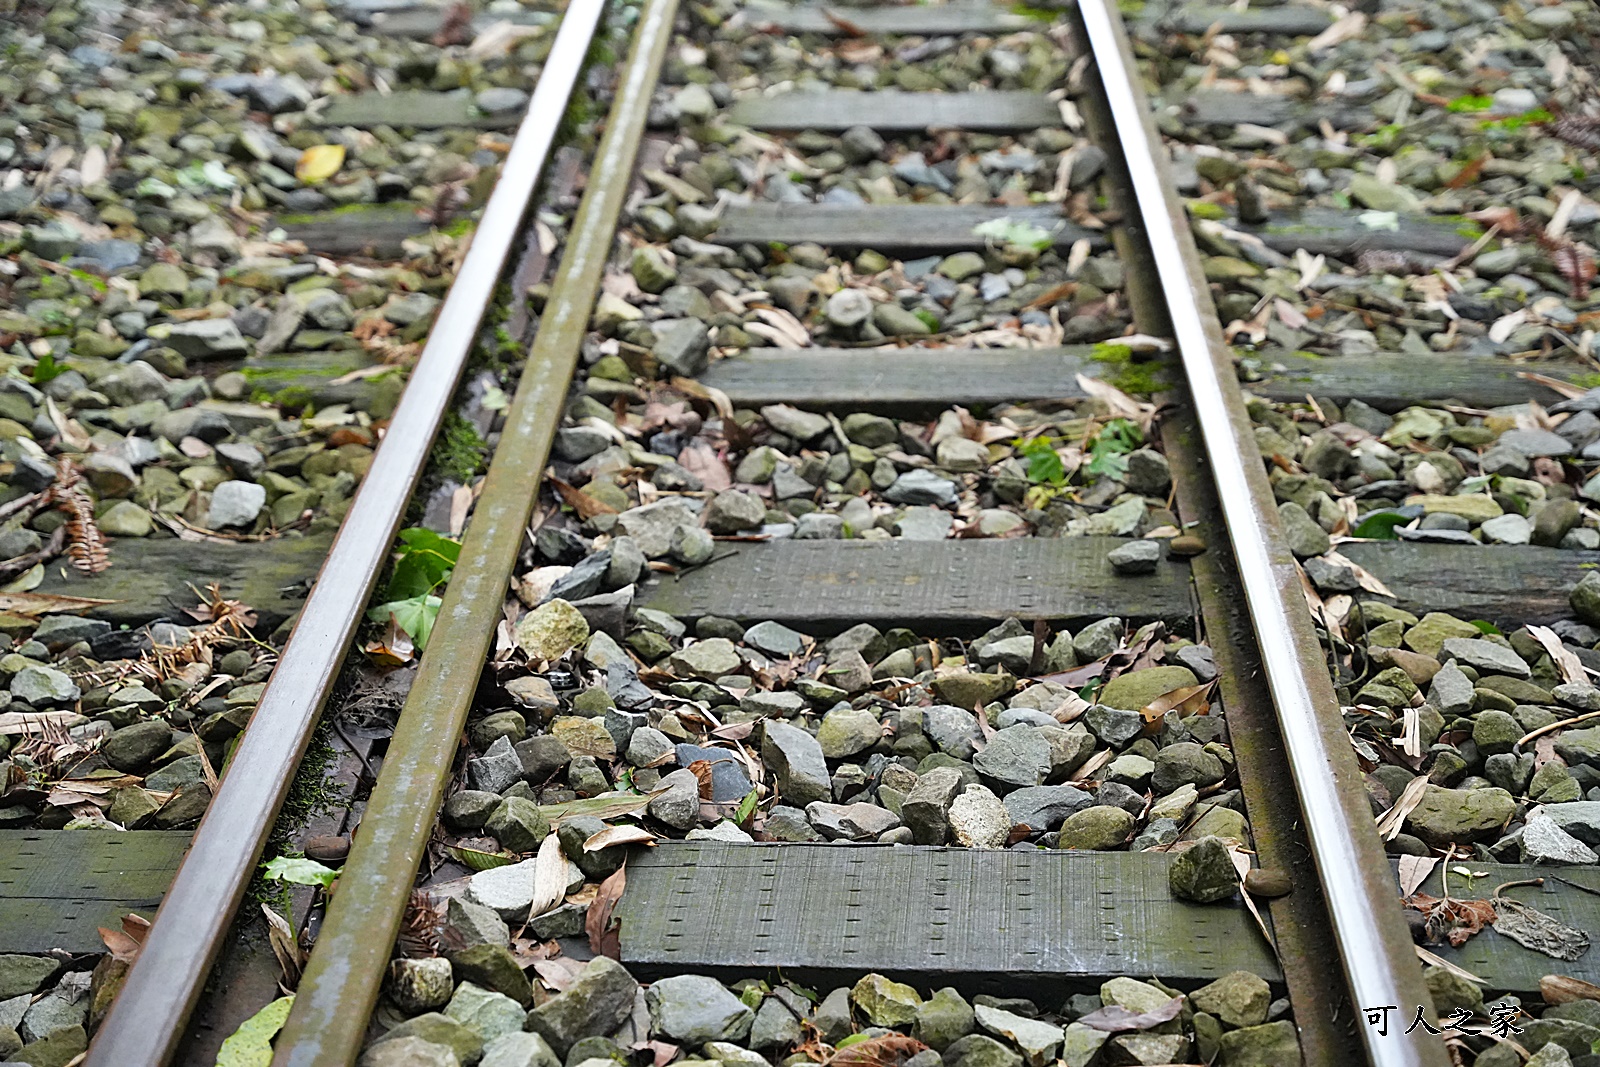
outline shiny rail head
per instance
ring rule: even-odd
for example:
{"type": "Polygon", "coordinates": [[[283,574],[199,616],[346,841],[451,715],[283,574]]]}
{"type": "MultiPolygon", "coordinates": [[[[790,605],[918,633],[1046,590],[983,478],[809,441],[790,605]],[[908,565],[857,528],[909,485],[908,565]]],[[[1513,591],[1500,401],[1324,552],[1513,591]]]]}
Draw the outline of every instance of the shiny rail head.
{"type": "MultiPolygon", "coordinates": [[[[1336,768],[1353,763],[1349,752],[1335,747],[1344,736],[1315,633],[1305,612],[1299,584],[1243,408],[1229,350],[1223,342],[1185,214],[1174,193],[1165,148],[1158,137],[1120,16],[1103,0],[1078,0],[1077,6],[1113,118],[1170,316],[1234,549],[1317,866],[1332,915],[1346,979],[1355,1004],[1427,1002],[1417,961],[1398,911],[1394,884],[1364,801],[1358,807],[1336,768]]],[[[1441,1042],[1384,1041],[1369,1029],[1361,1034],[1369,1062],[1376,1067],[1443,1067],[1448,1061],[1441,1042]]]]}
{"type": "Polygon", "coordinates": [[[309,616],[296,627],[242,742],[238,761],[252,772],[225,778],[164,901],[136,964],[87,1054],[86,1067],[160,1067],[174,1055],[346,652],[471,348],[549,154],[604,8],[604,0],[573,0],[564,16],[552,51],[465,259],[385,437],[349,511],[303,611],[309,616]]]}

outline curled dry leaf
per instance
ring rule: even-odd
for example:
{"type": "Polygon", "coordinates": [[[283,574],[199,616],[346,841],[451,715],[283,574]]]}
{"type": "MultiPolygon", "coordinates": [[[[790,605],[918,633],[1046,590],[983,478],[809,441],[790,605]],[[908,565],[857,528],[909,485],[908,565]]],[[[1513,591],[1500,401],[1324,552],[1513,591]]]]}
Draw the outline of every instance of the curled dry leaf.
{"type": "Polygon", "coordinates": [[[563,502],[574,509],[580,518],[586,520],[602,514],[616,514],[617,510],[613,507],[556,477],[550,476],[546,479],[555,487],[563,502]]]}
{"type": "Polygon", "coordinates": [[[1215,684],[1214,680],[1192,686],[1181,687],[1164,694],[1148,704],[1139,711],[1147,733],[1158,732],[1163,718],[1168,711],[1177,710],[1183,715],[1207,714],[1209,710],[1208,694],[1215,684]]]}
{"type": "Polygon", "coordinates": [[[1184,997],[1174,997],[1158,1007],[1146,1012],[1136,1013],[1117,1005],[1108,1005],[1082,1016],[1077,1022],[1104,1032],[1112,1033],[1147,1030],[1176,1018],[1181,1011],[1184,997]]]}
{"type": "Polygon", "coordinates": [[[697,778],[699,796],[701,800],[711,800],[713,795],[713,769],[710,761],[702,759],[693,761],[687,769],[697,778]]]}
{"type": "Polygon", "coordinates": [[[642,827],[630,825],[610,826],[586,839],[583,846],[585,852],[593,852],[608,847],[633,844],[653,845],[658,838],[642,827]]]}
{"type": "Polygon", "coordinates": [[[1589,936],[1581,931],[1566,925],[1553,917],[1521,902],[1507,897],[1497,896],[1492,903],[1492,925],[1497,932],[1515,941],[1524,947],[1564,961],[1575,961],[1586,952],[1590,944],[1589,936]]]}
{"type": "Polygon", "coordinates": [[[96,929],[113,958],[121,962],[132,963],[137,957],[151,926],[149,921],[140,916],[131,913],[124,916],[119,930],[112,930],[102,927],[96,929]]]}
{"type": "Polygon", "coordinates": [[[910,1036],[899,1034],[888,1034],[883,1036],[862,1041],[839,1050],[826,1060],[828,1067],[900,1067],[913,1057],[930,1048],[926,1044],[910,1036]]]}
{"type": "Polygon", "coordinates": [[[585,925],[590,948],[597,956],[601,955],[620,960],[620,939],[619,930],[611,921],[613,909],[626,887],[626,867],[625,863],[601,883],[596,897],[588,906],[585,925]]]}
{"type": "Polygon", "coordinates": [[[535,918],[554,908],[564,899],[567,883],[566,860],[562,852],[557,834],[552,831],[540,846],[535,862],[534,895],[529,914],[529,919],[535,918]]]}
{"type": "Polygon", "coordinates": [[[1420,803],[1429,783],[1425,775],[1411,780],[1395,803],[1377,822],[1377,828],[1380,834],[1386,840],[1393,840],[1399,833],[1405,821],[1420,803]]]}
{"type": "Polygon", "coordinates": [[[1547,975],[1540,979],[1540,992],[1545,1003],[1553,1006],[1578,1000],[1589,1000],[1600,1001],[1600,986],[1575,978],[1558,975],[1547,975]]]}
{"type": "Polygon", "coordinates": [[[1422,893],[1415,893],[1401,902],[1405,905],[1423,914],[1430,938],[1445,937],[1451,945],[1458,948],[1489,924],[1496,921],[1498,901],[1475,899],[1438,898],[1422,893]]]}

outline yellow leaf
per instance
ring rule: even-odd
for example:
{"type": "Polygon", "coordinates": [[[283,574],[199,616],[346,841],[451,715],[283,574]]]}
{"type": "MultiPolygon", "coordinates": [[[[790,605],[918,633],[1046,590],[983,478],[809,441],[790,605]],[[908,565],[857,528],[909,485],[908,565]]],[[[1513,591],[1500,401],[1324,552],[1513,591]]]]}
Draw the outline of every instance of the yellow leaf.
{"type": "Polygon", "coordinates": [[[324,144],[304,149],[295,168],[296,177],[303,182],[312,184],[325,180],[338,172],[344,162],[345,154],[345,146],[324,144]]]}

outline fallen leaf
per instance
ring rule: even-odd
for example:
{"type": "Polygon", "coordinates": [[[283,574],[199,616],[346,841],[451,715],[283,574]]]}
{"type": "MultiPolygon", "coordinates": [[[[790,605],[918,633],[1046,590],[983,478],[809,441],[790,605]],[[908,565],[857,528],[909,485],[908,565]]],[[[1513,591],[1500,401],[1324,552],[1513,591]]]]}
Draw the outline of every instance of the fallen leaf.
{"type": "Polygon", "coordinates": [[[1406,819],[1419,804],[1429,783],[1425,776],[1419,776],[1411,780],[1393,806],[1377,820],[1377,830],[1385,840],[1393,840],[1399,833],[1406,819]]]}
{"type": "Polygon", "coordinates": [[[1183,715],[1204,714],[1210,709],[1206,698],[1215,680],[1195,685],[1175,689],[1155,699],[1140,710],[1141,717],[1144,721],[1146,733],[1158,731],[1163,718],[1168,711],[1179,710],[1183,715]]]}
{"type": "Polygon", "coordinates": [[[702,759],[693,761],[687,768],[697,779],[699,796],[701,800],[711,800],[713,795],[713,769],[710,761],[702,759]]]}
{"type": "Polygon", "coordinates": [[[1494,898],[1492,925],[1496,931],[1527,948],[1564,961],[1575,961],[1586,952],[1590,944],[1588,935],[1563,923],[1549,915],[1511,898],[1499,896],[1494,898]]]}
{"type": "Polygon", "coordinates": [[[620,961],[620,943],[619,928],[611,923],[613,909],[626,887],[626,867],[625,863],[600,883],[598,895],[589,905],[586,916],[585,927],[591,951],[597,956],[603,955],[620,961]]]}
{"type": "Polygon", "coordinates": [[[1600,1001],[1600,986],[1572,977],[1557,975],[1547,975],[1540,979],[1540,992],[1545,1003],[1553,1006],[1578,1000],[1591,1000],[1600,1001]]]}
{"type": "Polygon", "coordinates": [[[269,1067],[273,1054],[272,1040],[283,1027],[293,1003],[293,996],[286,996],[270,1002],[242,1023],[220,1046],[215,1062],[215,1067],[269,1067]]]}
{"type": "Polygon", "coordinates": [[[1364,568],[1345,557],[1337,551],[1328,551],[1322,558],[1327,561],[1347,568],[1351,570],[1362,588],[1377,595],[1392,599],[1396,599],[1392,591],[1376,577],[1364,568]]]}
{"type": "Polygon", "coordinates": [[[825,1061],[828,1067],[899,1067],[918,1054],[929,1049],[926,1044],[915,1038],[905,1035],[892,1033],[874,1038],[870,1038],[840,1049],[825,1061]]]}
{"type": "Polygon", "coordinates": [[[291,992],[297,985],[301,975],[305,958],[292,929],[284,918],[266,904],[261,904],[261,910],[268,925],[269,941],[283,974],[282,986],[291,992]]]}
{"type": "Polygon", "coordinates": [[[581,519],[587,520],[603,514],[617,514],[617,509],[605,503],[562,480],[553,476],[547,476],[547,481],[554,486],[565,504],[573,508],[581,519]]]}
{"type": "Polygon", "coordinates": [[[1076,1022],[1103,1032],[1114,1033],[1139,1030],[1147,1030],[1176,1018],[1181,1013],[1184,997],[1174,997],[1158,1007],[1146,1012],[1136,1013],[1115,1004],[1102,1007],[1079,1018],[1076,1022]]]}
{"type": "Polygon", "coordinates": [[[529,913],[529,920],[538,917],[561,903],[565,896],[567,882],[566,859],[562,852],[557,834],[552,831],[540,846],[535,862],[534,883],[534,896],[529,913]]]}
{"type": "Polygon", "coordinates": [[[697,440],[690,443],[681,450],[677,460],[680,465],[700,479],[707,491],[718,492],[732,487],[733,481],[727,465],[706,442],[697,440]]]}
{"type": "Polygon", "coordinates": [[[1487,985],[1486,980],[1465,969],[1420,945],[1415,945],[1414,949],[1418,958],[1426,964],[1443,968],[1456,976],[1480,985],[1487,985]]]}
{"type": "Polygon", "coordinates": [[[609,826],[605,829],[594,834],[585,840],[583,847],[584,852],[593,852],[608,847],[633,844],[653,844],[658,838],[643,827],[631,825],[609,826]]]}
{"type": "Polygon", "coordinates": [[[0,594],[0,611],[27,616],[62,613],[77,614],[99,606],[121,603],[121,601],[29,592],[0,594]]]}
{"type": "Polygon", "coordinates": [[[554,992],[563,992],[570,987],[583,972],[586,962],[566,957],[557,957],[537,960],[532,964],[542,983],[554,992]]]}
{"type": "Polygon", "coordinates": [[[345,146],[336,144],[323,144],[304,149],[295,168],[295,175],[301,181],[308,184],[314,184],[325,180],[339,171],[345,159],[345,146]]]}
{"type": "Polygon", "coordinates": [[[104,927],[96,928],[102,940],[114,958],[123,962],[132,963],[137,957],[151,926],[150,922],[135,914],[130,913],[122,918],[121,929],[114,931],[104,927]]]}
{"type": "Polygon", "coordinates": [[[1587,683],[1587,674],[1581,662],[1575,654],[1563,644],[1553,630],[1548,627],[1539,625],[1528,625],[1527,630],[1549,655],[1560,672],[1564,682],[1573,683],[1587,683]]]}
{"type": "Polygon", "coordinates": [[[1399,878],[1402,898],[1408,898],[1414,895],[1437,865],[1439,861],[1438,857],[1405,855],[1399,858],[1399,878]]]}
{"type": "Polygon", "coordinates": [[[1482,930],[1485,925],[1496,921],[1498,901],[1475,899],[1439,898],[1416,892],[1402,901],[1404,905],[1424,915],[1430,938],[1445,937],[1451,945],[1458,948],[1482,930]]]}

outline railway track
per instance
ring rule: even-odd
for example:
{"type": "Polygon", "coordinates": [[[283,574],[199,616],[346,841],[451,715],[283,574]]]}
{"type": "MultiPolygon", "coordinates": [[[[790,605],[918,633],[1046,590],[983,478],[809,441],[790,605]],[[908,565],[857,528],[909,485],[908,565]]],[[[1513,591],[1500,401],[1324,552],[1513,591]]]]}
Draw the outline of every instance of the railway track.
{"type": "MultiPolygon", "coordinates": [[[[224,1019],[263,1009],[256,1054],[277,1064],[531,1063],[677,1055],[764,1064],[787,1056],[929,1063],[1515,1064],[1585,1062],[1600,1031],[1587,938],[1595,909],[1592,597],[1588,446],[1586,176],[1495,163],[1519,129],[1551,130],[1541,161],[1590,146],[1570,53],[1587,21],[1539,15],[1525,55],[1567,114],[1535,115],[1495,71],[1350,89],[1338,65],[1368,17],[1303,8],[1141,11],[1132,29],[1098,1],[1046,18],[987,7],[694,9],[648,0],[614,79],[614,101],[548,285],[535,288],[536,329],[459,540],[408,534],[396,572],[446,552],[427,650],[388,594],[351,699],[334,682],[506,258],[601,6],[570,8],[473,244],[350,516],[86,1062],[164,1063],[177,1051],[232,920],[319,712],[352,727],[383,677],[403,710],[377,746],[351,745],[370,774],[351,809],[349,858],[296,868],[323,893],[303,892],[309,960],[279,940],[294,998],[272,1003],[275,962],[216,997],[224,1019]],[[1467,156],[1426,205],[1396,174],[1415,148],[1467,156]],[[1524,180],[1541,193],[1517,201],[1538,223],[1496,209],[1524,180]]],[[[80,999],[54,962],[29,1013],[80,999]]]]}

